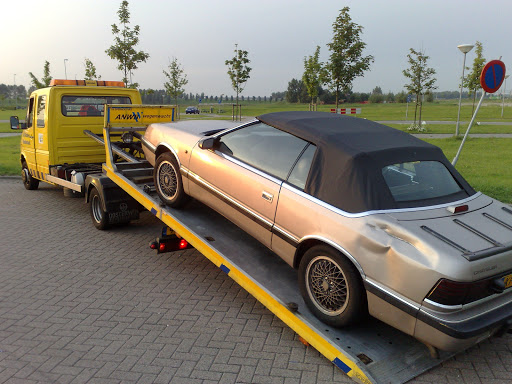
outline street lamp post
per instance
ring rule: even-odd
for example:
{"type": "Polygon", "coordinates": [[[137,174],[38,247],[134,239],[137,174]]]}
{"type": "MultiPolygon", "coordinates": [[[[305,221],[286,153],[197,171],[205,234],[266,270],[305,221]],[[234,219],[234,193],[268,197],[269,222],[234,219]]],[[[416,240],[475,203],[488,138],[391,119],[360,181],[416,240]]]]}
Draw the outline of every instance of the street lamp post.
{"type": "Polygon", "coordinates": [[[65,75],[65,79],[67,79],[67,72],[66,63],[68,60],[69,59],[64,59],[64,63],[65,75]]]}
{"type": "Polygon", "coordinates": [[[505,78],[504,83],[504,87],[502,96],[502,105],[501,118],[503,118],[504,112],[504,105],[506,90],[506,81],[509,76],[510,75],[506,75],[505,78]]]}
{"type": "Polygon", "coordinates": [[[464,44],[457,47],[464,55],[463,67],[462,74],[460,89],[459,104],[458,109],[458,113],[456,125],[456,129],[455,136],[459,135],[460,113],[461,108],[461,104],[463,85],[465,67],[466,55],[469,52],[473,49],[474,45],[468,44],[464,44]]]}

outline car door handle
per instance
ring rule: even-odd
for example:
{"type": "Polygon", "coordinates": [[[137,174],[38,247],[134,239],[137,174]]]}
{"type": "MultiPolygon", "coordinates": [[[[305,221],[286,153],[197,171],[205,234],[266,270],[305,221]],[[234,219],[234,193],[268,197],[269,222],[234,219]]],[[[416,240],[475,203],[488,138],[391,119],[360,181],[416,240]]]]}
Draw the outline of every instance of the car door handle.
{"type": "Polygon", "coordinates": [[[262,192],[262,198],[268,202],[271,203],[273,200],[273,194],[263,191],[262,192]]]}

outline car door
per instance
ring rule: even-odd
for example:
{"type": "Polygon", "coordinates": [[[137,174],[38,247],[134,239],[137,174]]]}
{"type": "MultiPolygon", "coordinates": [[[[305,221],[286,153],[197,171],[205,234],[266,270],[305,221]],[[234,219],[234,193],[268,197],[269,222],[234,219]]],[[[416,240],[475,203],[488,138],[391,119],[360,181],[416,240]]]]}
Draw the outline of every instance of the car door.
{"type": "Polygon", "coordinates": [[[215,209],[268,247],[271,247],[271,235],[281,184],[288,176],[294,164],[308,143],[301,139],[262,123],[256,123],[236,129],[217,137],[214,148],[202,149],[196,146],[192,153],[189,170],[189,190],[191,195],[215,209]]]}

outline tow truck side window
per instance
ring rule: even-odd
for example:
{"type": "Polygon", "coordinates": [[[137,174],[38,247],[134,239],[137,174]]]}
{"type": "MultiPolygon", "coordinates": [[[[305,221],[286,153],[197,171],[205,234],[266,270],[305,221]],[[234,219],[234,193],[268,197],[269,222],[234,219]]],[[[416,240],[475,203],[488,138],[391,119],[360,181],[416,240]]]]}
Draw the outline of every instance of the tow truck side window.
{"type": "Polygon", "coordinates": [[[33,119],[34,101],[35,97],[31,97],[29,101],[27,116],[26,121],[27,128],[31,128],[33,123],[33,119]]]}
{"type": "Polygon", "coordinates": [[[61,104],[61,111],[63,116],[73,117],[80,116],[104,116],[104,104],[131,104],[131,99],[127,96],[88,96],[90,95],[76,96],[67,95],[62,97],[61,104]]]}
{"type": "Polygon", "coordinates": [[[46,95],[38,96],[37,109],[36,117],[37,121],[37,127],[45,127],[45,120],[46,100],[46,95]]]}

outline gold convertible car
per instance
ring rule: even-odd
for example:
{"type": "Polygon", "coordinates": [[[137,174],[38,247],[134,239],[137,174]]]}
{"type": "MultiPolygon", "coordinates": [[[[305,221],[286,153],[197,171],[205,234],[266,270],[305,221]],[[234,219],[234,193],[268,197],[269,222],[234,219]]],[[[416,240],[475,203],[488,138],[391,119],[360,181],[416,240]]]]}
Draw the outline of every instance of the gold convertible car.
{"type": "Polygon", "coordinates": [[[512,231],[512,209],[472,188],[449,162],[439,148],[400,131],[364,119],[319,112],[279,112],[262,115],[250,122],[239,125],[223,121],[183,121],[175,123],[150,125],[142,139],[145,156],[154,167],[154,179],[157,192],[163,202],[174,208],[183,208],[191,197],[213,208],[265,245],[298,271],[298,287],[309,309],[322,321],[333,326],[349,326],[369,314],[435,348],[452,351],[463,349],[495,333],[507,331],[512,323],[512,231]]]}

